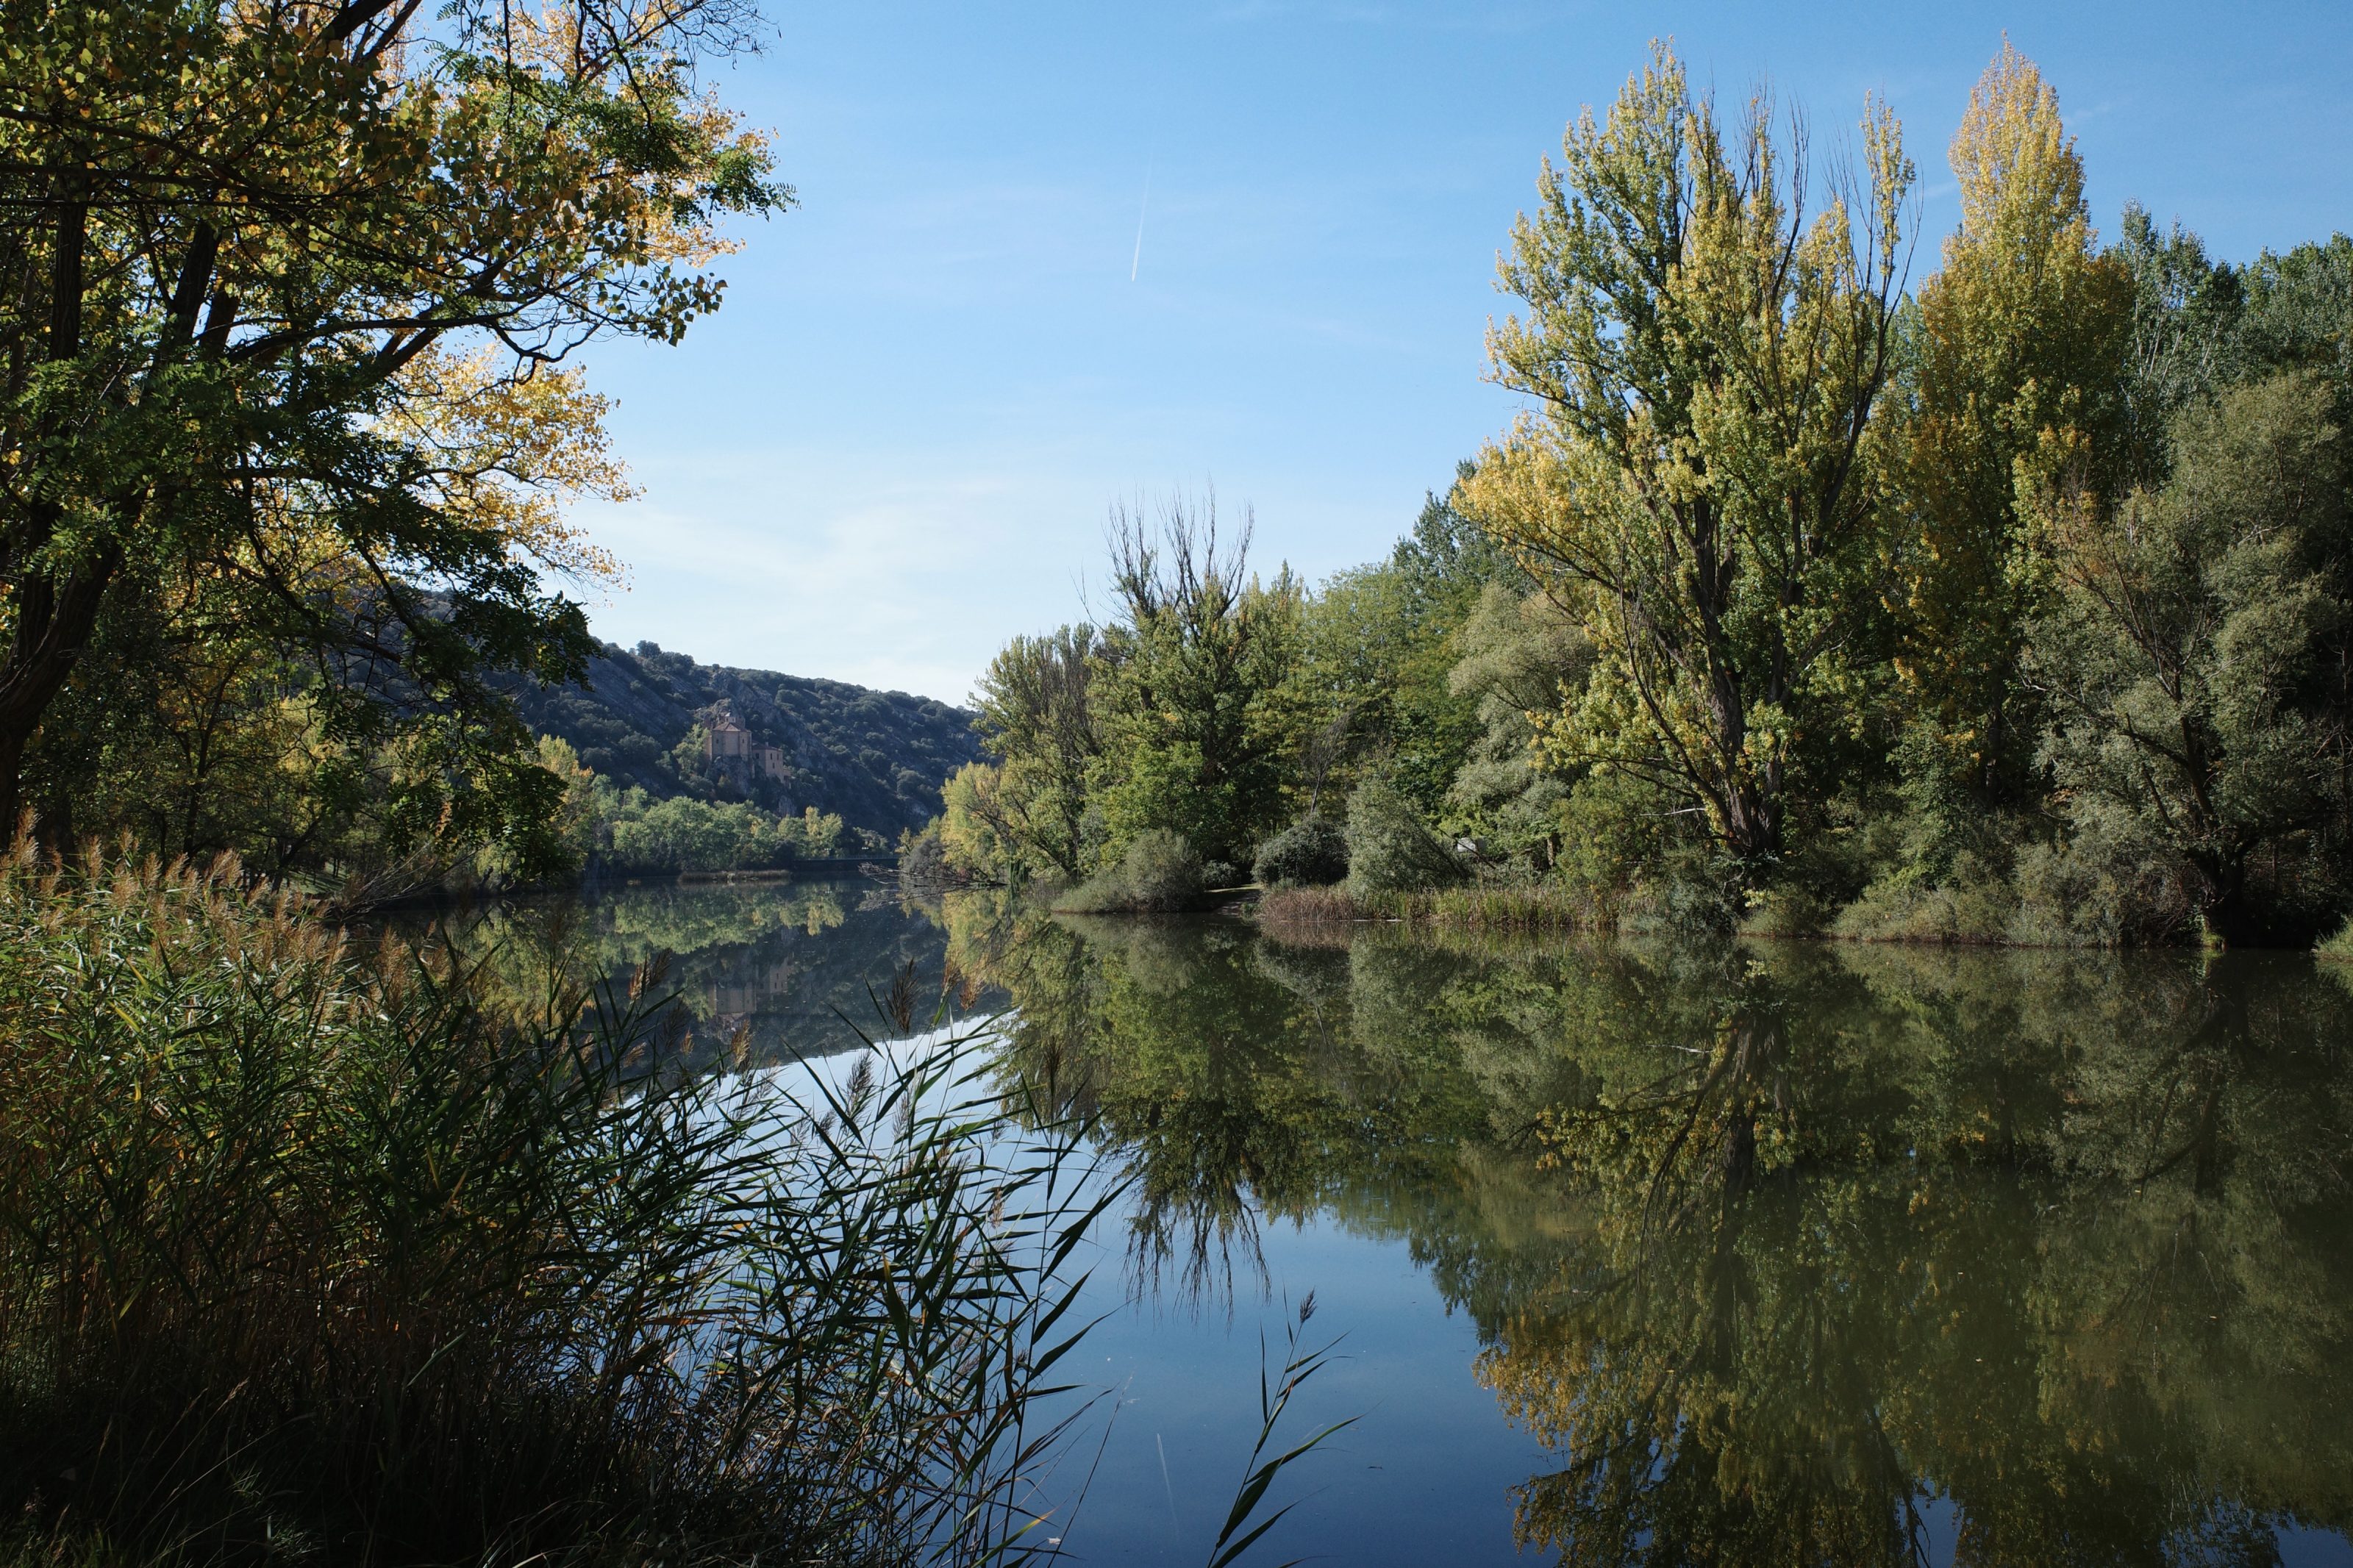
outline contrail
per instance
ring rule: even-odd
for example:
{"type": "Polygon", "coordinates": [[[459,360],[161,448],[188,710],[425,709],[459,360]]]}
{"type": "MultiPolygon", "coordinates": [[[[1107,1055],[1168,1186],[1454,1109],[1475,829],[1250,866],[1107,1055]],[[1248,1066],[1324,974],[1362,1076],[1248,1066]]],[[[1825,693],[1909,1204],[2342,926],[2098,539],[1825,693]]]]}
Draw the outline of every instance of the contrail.
{"type": "Polygon", "coordinates": [[[1139,211],[1139,219],[1131,269],[1131,283],[1135,282],[1140,266],[1141,243],[1144,232],[1145,215],[1148,210],[1148,203],[1151,176],[1151,171],[1148,165],[1143,200],[1139,211]]]}

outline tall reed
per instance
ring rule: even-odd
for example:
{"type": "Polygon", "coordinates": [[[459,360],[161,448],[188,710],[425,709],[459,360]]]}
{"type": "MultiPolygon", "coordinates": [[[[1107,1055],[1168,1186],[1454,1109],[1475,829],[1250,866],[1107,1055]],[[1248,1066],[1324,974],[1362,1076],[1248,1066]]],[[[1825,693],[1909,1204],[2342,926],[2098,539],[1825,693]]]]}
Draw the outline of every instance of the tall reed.
{"type": "Polygon", "coordinates": [[[1483,931],[1567,931],[1607,925],[1577,892],[1551,882],[1476,882],[1422,891],[1383,890],[1356,897],[1340,888],[1280,888],[1268,890],[1258,905],[1259,920],[1271,926],[1310,926],[1363,921],[1405,921],[1483,931]]]}
{"type": "Polygon", "coordinates": [[[389,948],[364,962],[293,900],[247,889],[233,865],[160,867],[92,856],[69,870],[18,858],[0,868],[0,1521],[25,1559],[115,1562],[863,1563],[1014,1560],[1046,1549],[1035,1481],[1057,1438],[1028,1419],[1070,1337],[1060,1263],[1103,1201],[1071,1173],[1069,1138],[1027,1136],[1018,1160],[982,1156],[1001,1115],[970,1052],[918,1052],[828,1089],[779,1073],[714,1072],[649,973],[617,990],[553,973],[529,1005],[485,998],[483,973],[451,956],[389,948]]]}

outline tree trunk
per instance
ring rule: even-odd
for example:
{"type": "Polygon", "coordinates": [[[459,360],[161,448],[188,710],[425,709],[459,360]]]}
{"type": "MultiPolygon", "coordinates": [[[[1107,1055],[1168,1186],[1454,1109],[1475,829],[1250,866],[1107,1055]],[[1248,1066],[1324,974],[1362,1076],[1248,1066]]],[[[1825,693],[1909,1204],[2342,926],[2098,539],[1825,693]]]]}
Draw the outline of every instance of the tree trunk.
{"type": "Polygon", "coordinates": [[[22,775],[25,757],[47,711],[77,667],[120,562],[120,551],[111,545],[75,569],[61,588],[45,574],[19,581],[16,636],[0,665],[0,847],[14,847],[26,808],[22,775]]]}
{"type": "Polygon", "coordinates": [[[10,729],[0,728],[0,845],[13,849],[22,831],[29,826],[22,821],[21,778],[23,759],[28,734],[10,729]]]}

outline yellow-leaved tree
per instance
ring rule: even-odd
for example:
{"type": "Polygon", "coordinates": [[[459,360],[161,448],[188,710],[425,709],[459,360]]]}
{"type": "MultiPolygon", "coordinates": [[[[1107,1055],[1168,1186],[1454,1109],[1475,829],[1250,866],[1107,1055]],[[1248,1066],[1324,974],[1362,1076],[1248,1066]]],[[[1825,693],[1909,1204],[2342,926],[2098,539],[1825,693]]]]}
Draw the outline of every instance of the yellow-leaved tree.
{"type": "Polygon", "coordinates": [[[133,827],[170,851],[239,847],[310,864],[495,842],[521,865],[553,860],[561,790],[498,693],[499,680],[578,679],[593,645],[568,586],[612,568],[562,521],[565,498],[621,489],[590,395],[568,363],[588,342],[618,334],[671,342],[720,301],[723,222],[786,206],[764,141],[698,85],[697,63],[753,41],[746,0],[457,0],[429,8],[404,0],[121,0],[102,7],[40,0],[0,4],[0,841],[36,806],[53,841],[90,827],[133,827]]]}
{"type": "Polygon", "coordinates": [[[1815,182],[1801,125],[1778,129],[1769,100],[1759,94],[1728,140],[1670,47],[1654,44],[1652,60],[1599,125],[1589,110],[1566,133],[1562,166],[1545,165],[1538,211],[1518,221],[1500,279],[1527,308],[1489,332],[1493,378],[1537,405],[1480,458],[1461,503],[1588,632],[1596,653],[1588,686],[1542,725],[1543,741],[1562,763],[1637,774],[1705,824],[1742,882],[1762,880],[1859,731],[1876,621],[1883,509],[1872,426],[1893,365],[1901,266],[1900,212],[1913,175],[1894,116],[1868,104],[1855,174],[1815,182]]]}
{"type": "Polygon", "coordinates": [[[2021,526],[2019,496],[2064,469],[2074,484],[2107,488],[2133,305],[2133,281],[2120,260],[2098,254],[2084,196],[2084,168],[2062,121],[2056,95],[2031,62],[2006,43],[1978,82],[1949,153],[1963,208],[1959,229],[1945,241],[1942,269],[1920,288],[1898,458],[1904,521],[1895,549],[1903,635],[1899,661],[1922,772],[1980,803],[2013,804],[2024,797],[2037,725],[2018,678],[2026,629],[2040,590],[2021,526]]]}

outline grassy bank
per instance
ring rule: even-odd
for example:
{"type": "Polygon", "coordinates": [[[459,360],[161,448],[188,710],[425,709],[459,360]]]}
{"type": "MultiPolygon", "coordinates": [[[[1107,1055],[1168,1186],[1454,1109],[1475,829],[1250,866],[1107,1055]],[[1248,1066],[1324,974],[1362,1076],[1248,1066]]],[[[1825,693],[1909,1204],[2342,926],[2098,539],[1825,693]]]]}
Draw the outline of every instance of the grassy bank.
{"type": "Polygon", "coordinates": [[[1464,885],[1425,891],[1385,891],[1353,897],[1344,887],[1284,887],[1267,889],[1257,905],[1258,919],[1269,926],[1307,926],[1367,921],[1420,921],[1472,930],[1565,931],[1596,925],[1587,903],[1558,885],[1540,884],[1464,885]]]}
{"type": "MultiPolygon", "coordinates": [[[[2180,930],[2145,931],[2102,921],[2098,906],[2087,900],[2054,915],[2057,900],[2025,900],[1965,889],[1931,889],[1899,900],[1878,891],[1842,908],[1827,908],[1802,899],[1778,895],[1760,900],[1733,929],[1746,937],[1943,946],[1960,945],[2105,950],[2182,944],[2188,939],[2180,930]]],[[[1365,921],[1414,922],[1465,931],[1540,932],[1601,931],[1670,923],[1651,900],[1636,899],[1623,918],[1596,907],[1591,898],[1556,883],[1465,884],[1439,889],[1351,894],[1344,885],[1267,889],[1256,906],[1257,919],[1270,929],[1301,931],[1365,921]]],[[[2320,959],[2353,965],[2353,923],[2348,923],[2313,949],[2320,959]]]]}
{"type": "Polygon", "coordinates": [[[520,994],[448,957],[392,947],[362,956],[292,900],[248,890],[235,872],[90,862],[66,873],[19,858],[0,869],[0,1561],[674,1563],[976,1562],[1017,1541],[1045,1440],[1026,1429],[1027,1408],[1053,1359],[1041,1340],[1066,1298],[1047,1264],[1078,1224],[1052,1150],[1009,1175],[977,1157],[997,1111],[952,1051],[796,1098],[780,1076],[724,1073],[726,1044],[690,1038],[650,973],[625,990],[588,990],[560,972],[520,994]]]}

